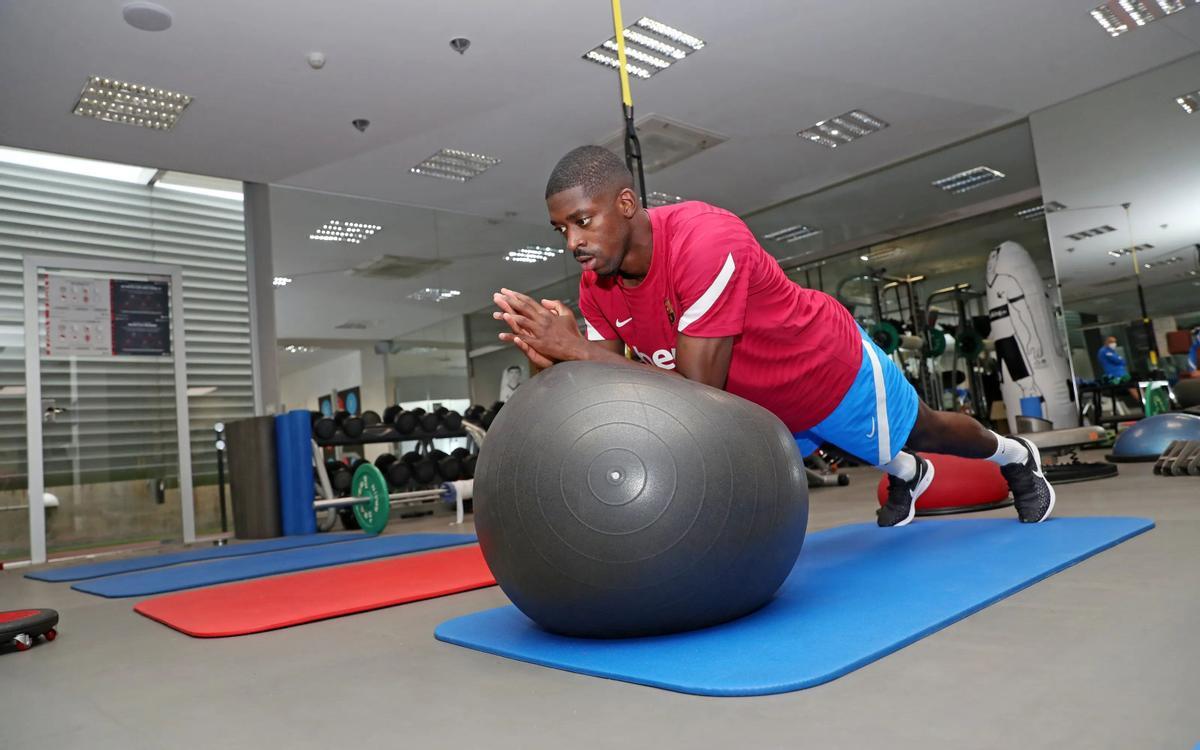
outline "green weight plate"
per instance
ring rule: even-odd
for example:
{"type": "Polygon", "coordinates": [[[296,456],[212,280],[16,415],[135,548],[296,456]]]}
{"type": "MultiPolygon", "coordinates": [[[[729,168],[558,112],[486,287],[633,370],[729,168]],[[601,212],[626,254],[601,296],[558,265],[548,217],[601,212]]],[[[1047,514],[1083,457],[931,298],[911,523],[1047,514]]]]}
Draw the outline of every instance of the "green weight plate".
{"type": "Polygon", "coordinates": [[[872,339],[885,353],[889,355],[893,353],[899,348],[900,342],[900,335],[896,327],[887,321],[884,321],[873,325],[869,332],[872,339]]]}
{"type": "Polygon", "coordinates": [[[355,504],[353,508],[354,515],[365,532],[373,535],[382,532],[387,525],[390,508],[388,484],[382,473],[372,464],[364,463],[355,471],[351,487],[352,496],[368,498],[368,502],[355,504]]]}
{"type": "Polygon", "coordinates": [[[940,357],[946,351],[946,335],[944,330],[939,327],[934,326],[929,331],[929,340],[928,355],[933,358],[940,357]]]}

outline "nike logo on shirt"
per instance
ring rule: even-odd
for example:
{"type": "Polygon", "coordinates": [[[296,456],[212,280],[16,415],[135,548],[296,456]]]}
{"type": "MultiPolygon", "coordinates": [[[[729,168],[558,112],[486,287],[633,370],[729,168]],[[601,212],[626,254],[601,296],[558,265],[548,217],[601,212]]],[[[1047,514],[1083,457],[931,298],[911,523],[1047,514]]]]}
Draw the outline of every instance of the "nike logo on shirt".
{"type": "Polygon", "coordinates": [[[870,439],[874,438],[876,430],[876,425],[875,420],[876,419],[872,418],[871,423],[871,429],[866,438],[870,439]]]}
{"type": "Polygon", "coordinates": [[[617,328],[621,328],[633,320],[633,318],[631,317],[624,320],[616,320],[615,324],[617,328]]]}

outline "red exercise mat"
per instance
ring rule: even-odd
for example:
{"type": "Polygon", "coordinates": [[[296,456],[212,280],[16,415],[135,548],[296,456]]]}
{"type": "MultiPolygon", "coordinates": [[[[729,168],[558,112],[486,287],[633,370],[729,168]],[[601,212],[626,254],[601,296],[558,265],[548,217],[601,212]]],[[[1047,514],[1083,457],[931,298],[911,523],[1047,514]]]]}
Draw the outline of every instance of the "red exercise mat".
{"type": "Polygon", "coordinates": [[[427,599],[493,585],[495,581],[477,544],[467,547],[247,581],[171,594],[145,600],[133,608],[141,614],[194,637],[219,637],[249,634],[427,599]]]}

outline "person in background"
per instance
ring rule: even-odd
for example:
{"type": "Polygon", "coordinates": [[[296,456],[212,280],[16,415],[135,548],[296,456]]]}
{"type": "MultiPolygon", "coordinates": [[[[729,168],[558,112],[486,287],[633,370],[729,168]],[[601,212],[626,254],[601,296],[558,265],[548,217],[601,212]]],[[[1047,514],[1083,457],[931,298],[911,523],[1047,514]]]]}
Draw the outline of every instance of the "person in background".
{"type": "Polygon", "coordinates": [[[1097,358],[1104,381],[1118,383],[1128,379],[1129,373],[1125,360],[1117,351],[1117,339],[1113,336],[1108,336],[1104,344],[1097,353],[1097,358]]]}
{"type": "Polygon", "coordinates": [[[1193,378],[1200,378],[1200,326],[1196,326],[1192,331],[1192,344],[1187,355],[1186,372],[1188,377],[1193,378]]]}

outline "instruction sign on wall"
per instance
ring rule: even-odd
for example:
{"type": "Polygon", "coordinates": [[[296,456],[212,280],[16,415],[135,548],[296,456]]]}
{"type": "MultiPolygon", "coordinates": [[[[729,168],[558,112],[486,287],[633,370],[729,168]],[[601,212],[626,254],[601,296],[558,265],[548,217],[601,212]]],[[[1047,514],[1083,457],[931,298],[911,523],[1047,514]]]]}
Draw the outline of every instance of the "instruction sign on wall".
{"type": "Polygon", "coordinates": [[[47,356],[105,357],[119,355],[162,356],[171,354],[169,281],[93,279],[47,273],[44,277],[45,289],[45,306],[43,313],[46,332],[43,353],[47,356]]]}

